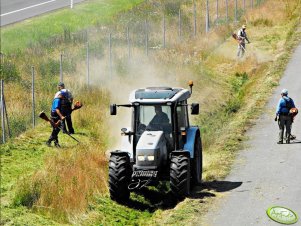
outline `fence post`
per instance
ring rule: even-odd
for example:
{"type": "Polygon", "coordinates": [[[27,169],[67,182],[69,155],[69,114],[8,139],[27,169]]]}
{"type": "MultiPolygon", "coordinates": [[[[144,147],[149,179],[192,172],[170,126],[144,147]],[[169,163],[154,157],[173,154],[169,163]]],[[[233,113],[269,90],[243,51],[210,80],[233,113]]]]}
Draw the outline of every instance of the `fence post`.
{"type": "Polygon", "coordinates": [[[246,8],[246,4],[245,0],[243,0],[243,9],[245,12],[246,8]]]}
{"type": "Polygon", "coordinates": [[[219,2],[220,1],[216,0],[216,20],[218,24],[219,12],[219,2]]]}
{"type": "Polygon", "coordinates": [[[63,70],[62,66],[63,62],[63,55],[61,52],[60,57],[60,82],[63,82],[63,70]]]}
{"type": "Polygon", "coordinates": [[[167,47],[166,46],[166,27],[165,14],[163,14],[163,48],[167,47]]]}
{"type": "Polygon", "coordinates": [[[1,120],[2,136],[2,143],[5,143],[6,142],[5,137],[5,128],[4,113],[4,80],[1,79],[1,120]]]}
{"type": "Polygon", "coordinates": [[[206,0],[206,33],[208,33],[210,28],[210,24],[208,23],[210,23],[209,14],[209,4],[208,0],[206,0]]]}
{"type": "Polygon", "coordinates": [[[89,87],[90,81],[90,77],[89,62],[89,42],[87,42],[86,45],[86,57],[87,71],[87,84],[89,87]]]}
{"type": "Polygon", "coordinates": [[[228,22],[229,17],[228,10],[228,0],[226,0],[226,21],[228,22]]]}
{"type": "Polygon", "coordinates": [[[253,9],[254,8],[254,4],[253,0],[251,0],[251,8],[253,9]]]}
{"type": "Polygon", "coordinates": [[[146,56],[148,56],[148,47],[149,43],[147,42],[149,41],[148,38],[149,40],[148,33],[148,22],[149,21],[145,20],[145,46],[146,56]]]}
{"type": "Polygon", "coordinates": [[[112,40],[112,35],[113,34],[109,33],[109,65],[110,75],[110,79],[112,79],[112,43],[111,38],[112,40]]]}
{"type": "Polygon", "coordinates": [[[5,98],[4,97],[3,102],[5,115],[8,131],[8,137],[11,138],[11,133],[9,123],[7,111],[5,102],[5,98]]]}
{"type": "Polygon", "coordinates": [[[35,92],[34,94],[35,86],[35,70],[33,65],[32,67],[32,116],[33,124],[33,128],[35,128],[35,94],[34,96],[35,92]]]}
{"type": "Polygon", "coordinates": [[[130,60],[131,56],[131,47],[130,43],[131,45],[130,40],[129,28],[127,25],[127,38],[128,52],[128,60],[130,60]]]}
{"type": "Polygon", "coordinates": [[[197,30],[197,25],[196,10],[196,4],[195,0],[193,0],[193,8],[194,22],[194,36],[196,36],[197,30]]]}
{"type": "Polygon", "coordinates": [[[237,12],[238,8],[237,10],[238,7],[237,0],[235,0],[235,18],[234,22],[236,22],[238,21],[237,18],[238,20],[237,16],[237,12]]]}
{"type": "Polygon", "coordinates": [[[71,0],[70,4],[70,8],[73,9],[73,0],[71,0]]]}
{"type": "Polygon", "coordinates": [[[181,22],[181,9],[179,9],[179,11],[178,18],[179,16],[178,21],[178,26],[179,32],[178,30],[179,39],[181,40],[182,33],[181,22]]]}
{"type": "Polygon", "coordinates": [[[0,53],[0,63],[3,64],[4,64],[4,55],[1,51],[0,53]]]}

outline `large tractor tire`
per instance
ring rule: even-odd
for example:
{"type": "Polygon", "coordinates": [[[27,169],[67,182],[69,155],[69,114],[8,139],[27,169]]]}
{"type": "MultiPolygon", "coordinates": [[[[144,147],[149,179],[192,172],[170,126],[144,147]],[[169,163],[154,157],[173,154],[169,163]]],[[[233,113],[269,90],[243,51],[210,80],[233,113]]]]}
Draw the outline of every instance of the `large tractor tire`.
{"type": "Polygon", "coordinates": [[[190,191],[190,160],[189,155],[181,154],[176,154],[178,155],[173,155],[171,159],[170,172],[170,184],[171,190],[174,196],[178,199],[182,199],[189,195],[190,191]]]}
{"type": "Polygon", "coordinates": [[[125,153],[123,155],[121,154],[111,154],[111,156],[109,162],[109,187],[110,195],[111,199],[116,201],[120,203],[126,202],[129,198],[130,194],[128,187],[131,178],[131,174],[132,170],[131,169],[129,156],[125,153]]]}
{"type": "Polygon", "coordinates": [[[201,184],[202,180],[202,146],[201,139],[198,134],[195,140],[194,151],[194,158],[192,161],[192,167],[191,171],[192,175],[192,185],[196,185],[201,184]]]}

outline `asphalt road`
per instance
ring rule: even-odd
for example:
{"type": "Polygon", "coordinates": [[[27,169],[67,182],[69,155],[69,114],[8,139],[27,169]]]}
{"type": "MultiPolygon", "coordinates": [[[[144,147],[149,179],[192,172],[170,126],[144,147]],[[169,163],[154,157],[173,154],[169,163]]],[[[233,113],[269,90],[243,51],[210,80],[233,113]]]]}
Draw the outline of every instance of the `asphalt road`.
{"type": "MultiPolygon", "coordinates": [[[[221,226],[280,225],[268,218],[266,211],[269,207],[276,205],[283,206],[291,209],[296,212],[299,217],[301,216],[301,114],[297,115],[295,122],[293,123],[292,134],[296,135],[298,140],[289,144],[276,144],[278,137],[278,127],[276,122],[274,122],[274,115],[271,111],[275,112],[276,106],[280,97],[280,93],[283,88],[289,89],[289,96],[293,98],[297,107],[301,110],[301,43],[294,53],[280,82],[280,84],[271,98],[267,105],[267,113],[258,119],[256,125],[248,132],[249,140],[246,144],[246,148],[239,155],[236,160],[235,167],[225,181],[238,182],[242,182],[241,186],[228,192],[225,197],[218,201],[218,207],[207,214],[206,219],[207,225],[214,226],[221,226]]],[[[301,225],[300,219],[296,225],[301,225]]]]}
{"type": "MultiPolygon", "coordinates": [[[[55,10],[65,7],[70,7],[71,1],[72,0],[26,0],[28,1],[20,0],[1,0],[1,17],[0,15],[1,23],[1,27],[7,25],[27,19],[36,16],[55,10]]],[[[80,3],[78,2],[82,2],[85,0],[73,0],[73,4],[80,3]]]]}

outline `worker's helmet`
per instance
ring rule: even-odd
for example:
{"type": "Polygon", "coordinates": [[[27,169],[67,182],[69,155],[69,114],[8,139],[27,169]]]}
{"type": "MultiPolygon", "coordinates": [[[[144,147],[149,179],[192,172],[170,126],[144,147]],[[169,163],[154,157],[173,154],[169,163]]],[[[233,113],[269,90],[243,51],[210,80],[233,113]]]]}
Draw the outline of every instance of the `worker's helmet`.
{"type": "Polygon", "coordinates": [[[64,88],[65,86],[63,82],[59,82],[58,85],[58,87],[60,87],[64,88]]]}
{"type": "Polygon", "coordinates": [[[246,29],[246,25],[242,25],[242,29],[246,29]]]}
{"type": "Polygon", "coordinates": [[[281,92],[281,94],[286,95],[288,95],[288,90],[287,89],[283,89],[281,92]]]}

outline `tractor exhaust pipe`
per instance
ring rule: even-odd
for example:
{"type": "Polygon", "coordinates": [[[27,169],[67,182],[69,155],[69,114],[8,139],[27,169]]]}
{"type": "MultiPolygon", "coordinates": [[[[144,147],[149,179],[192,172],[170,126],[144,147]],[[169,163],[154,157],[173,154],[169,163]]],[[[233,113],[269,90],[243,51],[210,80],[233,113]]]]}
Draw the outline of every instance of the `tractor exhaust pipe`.
{"type": "Polygon", "coordinates": [[[193,81],[191,79],[188,83],[188,84],[190,88],[190,93],[192,94],[193,81]]]}

